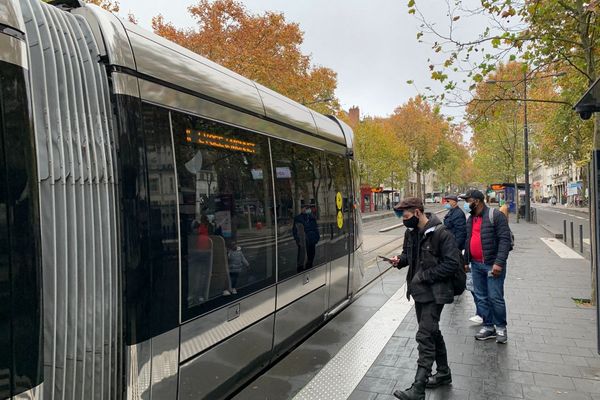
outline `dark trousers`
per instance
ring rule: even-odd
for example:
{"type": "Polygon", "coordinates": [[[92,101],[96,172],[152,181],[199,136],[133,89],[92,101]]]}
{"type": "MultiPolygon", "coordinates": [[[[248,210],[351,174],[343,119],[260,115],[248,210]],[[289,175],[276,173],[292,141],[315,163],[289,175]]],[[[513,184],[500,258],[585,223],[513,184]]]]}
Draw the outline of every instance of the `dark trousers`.
{"type": "Polygon", "coordinates": [[[415,308],[418,324],[418,329],[416,334],[416,338],[419,354],[417,364],[430,372],[435,361],[438,368],[448,366],[447,353],[445,343],[442,335],[439,329],[439,323],[442,310],[444,305],[433,302],[423,303],[415,302],[415,308]]]}

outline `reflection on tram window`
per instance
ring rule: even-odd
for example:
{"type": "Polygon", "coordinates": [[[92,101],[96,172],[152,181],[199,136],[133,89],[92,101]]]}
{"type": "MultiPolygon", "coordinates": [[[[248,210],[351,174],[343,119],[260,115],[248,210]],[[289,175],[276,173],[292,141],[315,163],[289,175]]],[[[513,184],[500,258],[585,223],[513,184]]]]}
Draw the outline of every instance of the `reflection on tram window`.
{"type": "Polygon", "coordinates": [[[153,327],[153,332],[164,332],[178,323],[178,299],[176,294],[178,286],[178,245],[176,204],[177,194],[174,187],[175,172],[168,111],[152,105],[143,104],[144,132],[149,188],[149,253],[151,265],[151,278],[148,286],[140,284],[136,288],[139,292],[139,296],[150,296],[152,306],[150,323],[153,327]]]}
{"type": "Polygon", "coordinates": [[[323,155],[319,151],[279,141],[272,141],[273,164],[275,168],[276,178],[275,186],[276,190],[278,225],[278,269],[279,279],[283,279],[322,264],[326,261],[326,246],[328,238],[323,235],[323,218],[328,216],[327,211],[324,207],[325,180],[323,174],[323,155]]]}
{"type": "Polygon", "coordinates": [[[327,225],[331,240],[330,241],[328,254],[330,261],[348,255],[352,246],[350,232],[352,232],[351,204],[348,195],[350,188],[348,161],[343,156],[327,154],[326,159],[326,198],[328,214],[327,225]]]}
{"type": "Polygon", "coordinates": [[[272,188],[267,138],[214,122],[181,114],[173,114],[173,131],[178,172],[181,240],[182,274],[182,306],[184,319],[188,319],[264,287],[274,282],[275,250],[275,239],[272,188]]]}

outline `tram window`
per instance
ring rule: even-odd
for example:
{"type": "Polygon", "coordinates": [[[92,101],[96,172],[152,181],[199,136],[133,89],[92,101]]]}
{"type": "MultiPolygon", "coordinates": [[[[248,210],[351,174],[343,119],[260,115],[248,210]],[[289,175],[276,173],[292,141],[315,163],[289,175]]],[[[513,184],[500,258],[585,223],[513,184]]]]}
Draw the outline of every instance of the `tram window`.
{"type": "Polygon", "coordinates": [[[278,232],[278,276],[280,280],[320,265],[326,262],[326,245],[329,237],[323,234],[323,219],[327,214],[327,210],[324,206],[325,184],[323,173],[323,156],[321,152],[298,145],[272,140],[272,147],[273,163],[276,175],[275,185],[277,204],[278,232]]]}
{"type": "Polygon", "coordinates": [[[327,233],[330,237],[329,249],[327,253],[330,260],[335,260],[348,254],[352,245],[350,242],[350,232],[352,232],[351,219],[351,201],[349,197],[350,189],[348,162],[346,158],[340,155],[326,154],[326,182],[325,189],[326,211],[325,222],[327,229],[327,233]]]}
{"type": "Polygon", "coordinates": [[[274,283],[275,255],[275,235],[271,172],[267,138],[232,127],[195,117],[173,113],[173,131],[178,172],[182,270],[182,306],[184,320],[203,313],[274,283]]]}
{"type": "Polygon", "coordinates": [[[149,292],[152,312],[149,323],[153,327],[152,332],[157,333],[163,332],[176,326],[179,321],[178,316],[179,306],[177,293],[179,284],[178,264],[179,266],[176,208],[177,193],[168,184],[169,180],[174,179],[175,172],[168,111],[152,105],[144,104],[142,109],[149,187],[149,254],[152,271],[151,276],[150,287],[140,287],[140,291],[149,292]]]}

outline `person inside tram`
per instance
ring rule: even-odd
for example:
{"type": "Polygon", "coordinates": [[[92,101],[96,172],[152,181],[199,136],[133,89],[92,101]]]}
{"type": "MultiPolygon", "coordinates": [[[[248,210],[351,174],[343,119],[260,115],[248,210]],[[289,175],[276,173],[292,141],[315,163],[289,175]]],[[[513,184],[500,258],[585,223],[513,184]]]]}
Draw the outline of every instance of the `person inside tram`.
{"type": "Polygon", "coordinates": [[[294,218],[294,225],[292,231],[293,236],[296,242],[298,248],[297,267],[298,272],[312,268],[316,252],[316,246],[320,239],[320,235],[317,221],[314,214],[315,208],[313,204],[306,204],[302,206],[301,213],[294,218]]]}

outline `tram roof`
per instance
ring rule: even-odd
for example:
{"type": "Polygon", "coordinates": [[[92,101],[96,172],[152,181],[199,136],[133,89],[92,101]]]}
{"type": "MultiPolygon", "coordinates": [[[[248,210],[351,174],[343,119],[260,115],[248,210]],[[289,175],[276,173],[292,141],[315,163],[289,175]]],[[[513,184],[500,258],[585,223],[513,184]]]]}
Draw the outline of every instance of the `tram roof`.
{"type": "Polygon", "coordinates": [[[127,71],[136,71],[140,79],[152,79],[169,84],[176,90],[183,90],[200,95],[208,100],[226,105],[256,116],[277,122],[315,136],[350,147],[352,142],[351,136],[352,130],[341,125],[338,120],[320,114],[315,111],[185,48],[163,38],[136,25],[120,19],[99,7],[89,4],[72,11],[87,18],[96,20],[98,27],[91,27],[101,44],[100,48],[108,58],[111,65],[127,71]]]}

